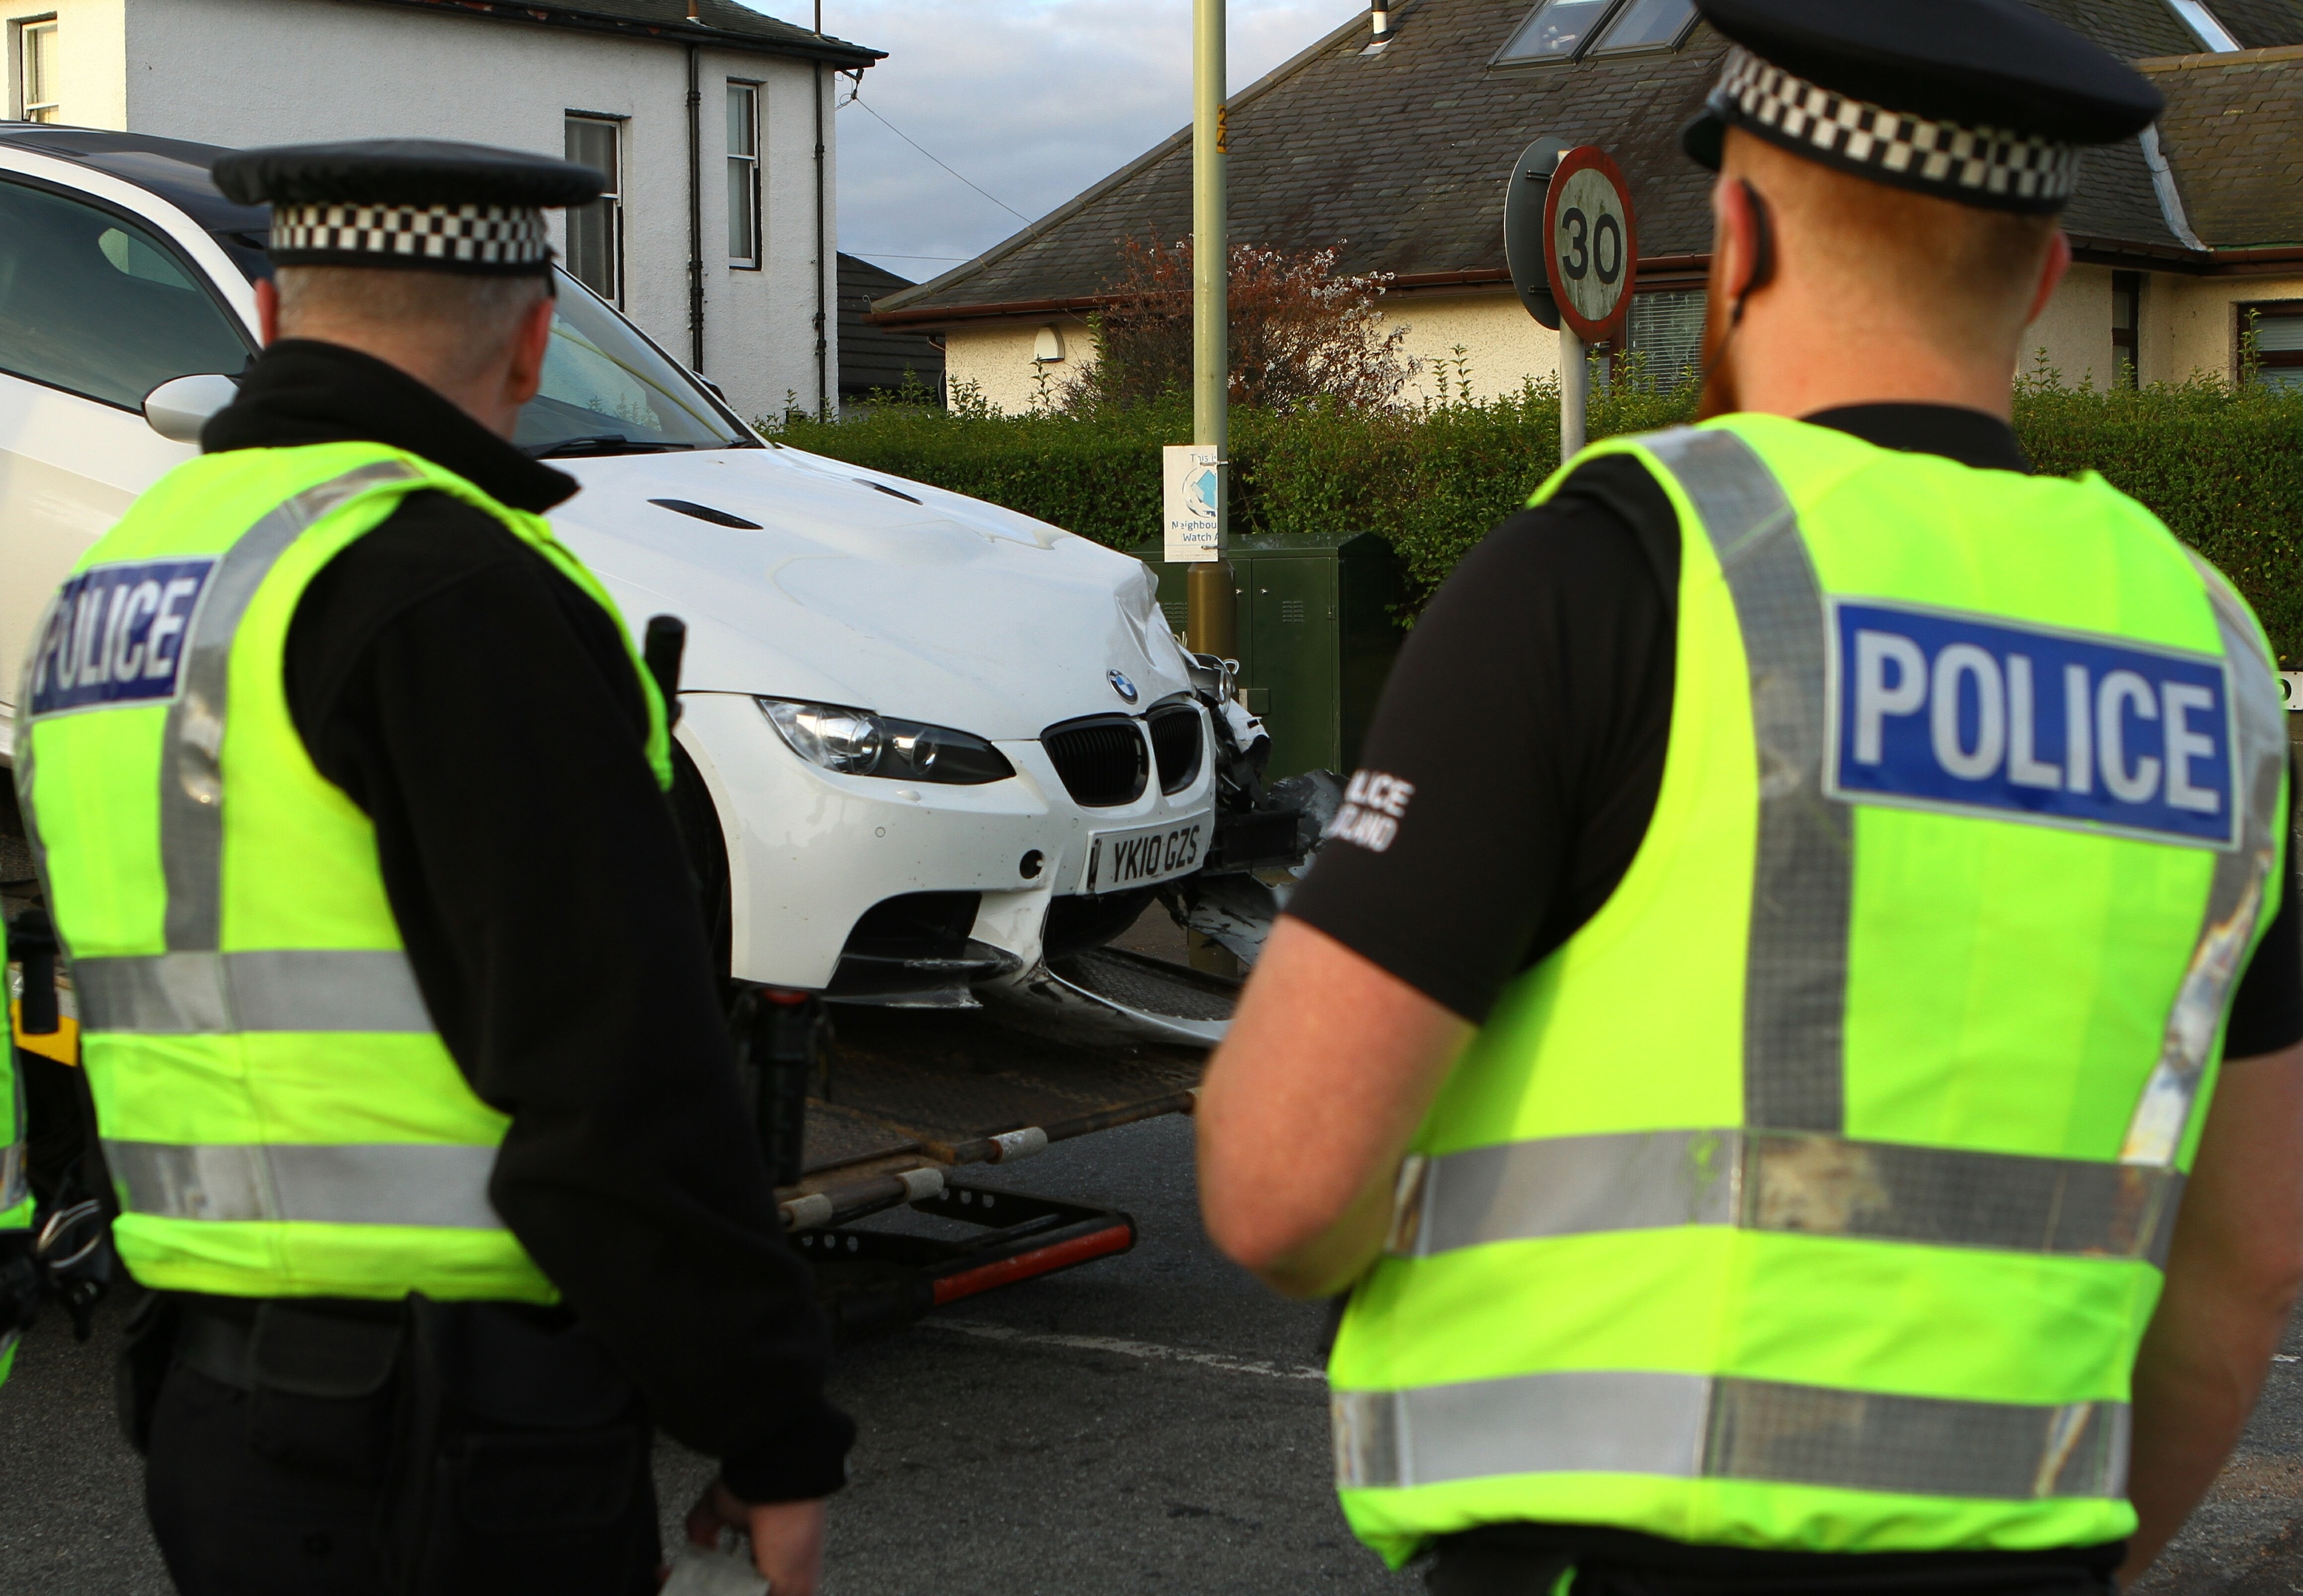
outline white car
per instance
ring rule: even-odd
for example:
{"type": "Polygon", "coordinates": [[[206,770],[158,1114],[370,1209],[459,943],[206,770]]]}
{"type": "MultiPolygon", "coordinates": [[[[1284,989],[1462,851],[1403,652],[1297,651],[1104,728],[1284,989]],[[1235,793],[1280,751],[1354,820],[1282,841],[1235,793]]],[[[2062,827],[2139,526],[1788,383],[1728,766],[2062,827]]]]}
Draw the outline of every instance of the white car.
{"type": "MultiPolygon", "coordinates": [[[[1221,1003],[1128,998],[1094,960],[1065,962],[1122,931],[1160,887],[1202,870],[1227,844],[1237,871],[1248,833],[1218,824],[1219,766],[1237,753],[1211,674],[1178,648],[1143,564],[1018,513],[766,441],[615,311],[564,275],[543,393],[524,413],[516,441],[579,477],[584,491],[553,515],[554,528],[603,580],[634,628],[665,612],[688,625],[676,799],[734,978],[868,1001],[968,1006],[981,992],[1142,1021],[1155,1034],[1211,1040],[1221,1003]]],[[[208,177],[215,147],[87,130],[0,123],[0,760],[11,748],[18,671],[42,605],[75,560],[164,471],[196,453],[197,429],[257,348],[252,279],[265,273],[266,213],[226,202],[208,177]]]]}

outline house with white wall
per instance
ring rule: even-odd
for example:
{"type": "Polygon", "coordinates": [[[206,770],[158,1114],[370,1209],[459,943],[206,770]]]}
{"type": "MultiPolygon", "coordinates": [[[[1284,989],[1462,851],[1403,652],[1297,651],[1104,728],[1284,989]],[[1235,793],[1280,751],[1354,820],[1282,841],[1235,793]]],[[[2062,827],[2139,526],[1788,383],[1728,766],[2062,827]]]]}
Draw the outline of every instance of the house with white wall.
{"type": "Polygon", "coordinates": [[[884,53],[811,31],[728,0],[524,0],[518,5],[479,0],[3,0],[12,117],[234,146],[398,136],[444,137],[565,155],[601,169],[610,179],[607,198],[554,221],[564,263],[671,352],[717,383],[747,417],[838,404],[834,80],[882,59],[884,53]]]}
{"type": "MultiPolygon", "coordinates": [[[[1655,373],[1672,378],[1696,357],[1711,239],[1709,180],[1681,154],[1677,138],[1716,80],[1727,42],[1683,0],[1395,0],[1381,13],[1363,13],[1228,100],[1229,235],[1236,242],[1288,251],[1335,248],[1338,273],[1385,274],[1384,312],[1423,367],[1417,385],[1428,396],[1460,370],[1477,396],[1505,394],[1557,370],[1558,338],[1529,317],[1511,289],[1500,231],[1505,188],[1519,152],[1545,134],[1607,149],[1627,175],[1637,215],[1637,284],[1625,344],[1655,373]]],[[[2303,0],[2029,0],[2034,6],[2139,66],[2166,95],[2167,112],[2144,137],[2087,154],[2079,194],[2063,219],[2079,262],[2031,332],[2030,343],[2072,385],[2181,381],[2194,374],[2303,382],[2303,0]],[[2261,344],[2260,362],[2240,358],[2250,328],[2261,344]]],[[[1186,128],[975,260],[873,303],[875,323],[944,338],[949,380],[1017,411],[1095,354],[1087,323],[1109,300],[1125,238],[1182,239],[1191,230],[1191,139],[1186,128]]]]}

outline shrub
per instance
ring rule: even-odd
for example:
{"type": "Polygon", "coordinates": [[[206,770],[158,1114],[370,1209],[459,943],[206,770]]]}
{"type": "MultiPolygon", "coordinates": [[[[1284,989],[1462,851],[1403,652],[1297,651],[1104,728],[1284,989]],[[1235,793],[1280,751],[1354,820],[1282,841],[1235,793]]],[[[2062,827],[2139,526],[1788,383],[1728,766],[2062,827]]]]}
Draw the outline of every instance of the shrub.
{"type": "MultiPolygon", "coordinates": [[[[1239,244],[1231,248],[1227,281],[1229,394],[1234,406],[1286,412],[1326,398],[1353,409],[1392,404],[1415,367],[1398,353],[1407,329],[1385,330],[1379,307],[1389,274],[1336,276],[1337,249],[1286,252],[1239,244]]],[[[1121,241],[1119,272],[1105,287],[1109,305],[1091,320],[1098,357],[1059,393],[1063,407],[1078,414],[1135,407],[1191,391],[1194,356],[1193,248],[1188,239],[1171,245],[1132,237],[1121,241]]]]}
{"type": "MultiPolygon", "coordinates": [[[[1418,603],[1497,521],[1515,508],[1557,465],[1556,382],[1533,382],[1503,399],[1475,400],[1464,393],[1459,354],[1456,392],[1413,410],[1351,408],[1323,399],[1286,414],[1244,407],[1232,414],[1234,534],[1372,529],[1387,533],[1403,556],[1418,603]]],[[[2041,472],[2094,470],[2147,505],[2228,575],[2255,606],[2284,663],[2303,660],[2303,396],[2208,381],[2131,391],[2072,389],[2043,371],[2018,383],[2014,418],[2022,446],[2041,472]]],[[[958,385],[950,413],[888,401],[838,424],[793,416],[780,435],[792,445],[996,501],[1118,548],[1135,548],[1156,537],[1160,517],[1160,445],[1191,441],[1190,403],[1181,395],[1086,415],[1001,416],[958,385]]],[[[1621,381],[1590,401],[1589,433],[1595,438],[1674,424],[1693,413],[1692,382],[1658,393],[1621,381]]]]}

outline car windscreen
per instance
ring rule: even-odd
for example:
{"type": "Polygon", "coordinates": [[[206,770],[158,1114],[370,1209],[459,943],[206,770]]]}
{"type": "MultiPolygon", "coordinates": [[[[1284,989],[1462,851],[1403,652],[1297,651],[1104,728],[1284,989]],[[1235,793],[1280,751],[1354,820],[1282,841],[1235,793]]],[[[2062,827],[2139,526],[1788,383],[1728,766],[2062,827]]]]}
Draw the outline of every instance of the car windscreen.
{"type": "MultiPolygon", "coordinates": [[[[621,450],[754,446],[754,440],[732,427],[691,379],[612,310],[555,266],[557,295],[553,332],[540,392],[519,415],[513,442],[532,453],[611,453],[621,450]]],[[[273,275],[261,235],[218,232],[211,234],[251,281],[273,275]]]]}
{"type": "Polygon", "coordinates": [[[540,392],[520,413],[513,442],[533,453],[615,452],[620,449],[713,448],[750,444],[753,441],[730,425],[695,382],[610,308],[556,268],[559,294],[540,392]]]}

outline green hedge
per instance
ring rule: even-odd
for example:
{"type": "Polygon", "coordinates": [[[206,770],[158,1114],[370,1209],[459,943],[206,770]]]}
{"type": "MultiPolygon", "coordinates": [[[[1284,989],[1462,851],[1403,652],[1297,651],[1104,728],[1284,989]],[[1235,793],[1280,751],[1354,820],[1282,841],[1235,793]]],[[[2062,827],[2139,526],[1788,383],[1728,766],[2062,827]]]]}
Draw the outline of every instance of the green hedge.
{"type": "MultiPolygon", "coordinates": [[[[1433,590],[1464,552],[1557,466],[1557,389],[1532,383],[1517,395],[1491,401],[1456,400],[1404,413],[1317,411],[1279,416],[1242,410],[1233,415],[1234,532],[1244,534],[1363,527],[1387,533],[1401,552],[1420,595],[1433,590]]],[[[2226,572],[2254,603],[2284,662],[2303,659],[2303,397],[2204,382],[2133,392],[2067,389],[2047,376],[2019,383],[2014,419],[2024,448],[2041,470],[2064,474],[2092,468],[2141,500],[2226,572]]],[[[1118,548],[1135,547],[1155,535],[1160,518],[1160,445],[1190,441],[1189,405],[1180,400],[1093,418],[1046,414],[1005,416],[966,405],[952,412],[890,401],[835,424],[789,416],[778,434],[794,446],[995,501],[1118,548]]],[[[1592,399],[1589,430],[1595,438],[1685,420],[1694,397],[1685,387],[1666,394],[1626,391],[1592,399]]]]}

